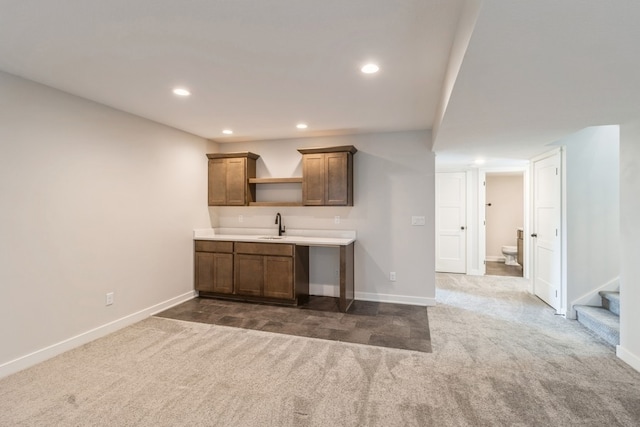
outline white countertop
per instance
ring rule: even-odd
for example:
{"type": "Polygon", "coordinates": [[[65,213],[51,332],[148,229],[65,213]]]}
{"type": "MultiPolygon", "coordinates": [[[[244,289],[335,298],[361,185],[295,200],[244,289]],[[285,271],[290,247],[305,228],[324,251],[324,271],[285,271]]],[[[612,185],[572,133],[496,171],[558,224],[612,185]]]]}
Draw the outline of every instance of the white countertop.
{"type": "Polygon", "coordinates": [[[351,230],[311,230],[295,229],[287,230],[283,236],[279,237],[276,230],[272,229],[244,228],[217,228],[213,229],[194,229],[194,240],[232,241],[245,242],[278,243],[294,244],[306,246],[345,246],[353,243],[356,239],[356,232],[351,230]]]}

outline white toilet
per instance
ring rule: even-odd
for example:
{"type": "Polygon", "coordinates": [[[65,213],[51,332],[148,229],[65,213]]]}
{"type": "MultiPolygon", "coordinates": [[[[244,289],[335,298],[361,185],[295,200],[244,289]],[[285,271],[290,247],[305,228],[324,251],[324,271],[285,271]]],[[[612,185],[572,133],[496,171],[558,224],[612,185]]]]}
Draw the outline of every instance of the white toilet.
{"type": "Polygon", "coordinates": [[[502,246],[502,254],[504,255],[505,259],[505,265],[515,266],[519,266],[518,262],[516,261],[517,253],[517,247],[515,246],[502,246]]]}

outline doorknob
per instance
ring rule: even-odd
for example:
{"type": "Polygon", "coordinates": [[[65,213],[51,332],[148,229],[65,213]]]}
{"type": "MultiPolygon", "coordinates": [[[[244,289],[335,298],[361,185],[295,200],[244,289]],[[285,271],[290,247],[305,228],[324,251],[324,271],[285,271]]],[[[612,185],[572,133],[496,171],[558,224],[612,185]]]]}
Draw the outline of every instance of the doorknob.
{"type": "Polygon", "coordinates": [[[466,229],[464,228],[466,227],[462,226],[459,228],[464,231],[466,229]]]}
{"type": "Polygon", "coordinates": [[[537,233],[533,233],[532,232],[531,237],[537,238],[537,233]]]}

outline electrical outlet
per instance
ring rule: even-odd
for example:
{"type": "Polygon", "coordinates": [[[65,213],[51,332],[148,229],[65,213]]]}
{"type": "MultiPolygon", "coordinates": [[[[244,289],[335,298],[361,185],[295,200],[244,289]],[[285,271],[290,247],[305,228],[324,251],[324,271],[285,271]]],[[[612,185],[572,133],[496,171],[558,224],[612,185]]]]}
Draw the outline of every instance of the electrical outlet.
{"type": "Polygon", "coordinates": [[[412,216],[411,219],[411,225],[414,226],[425,226],[426,222],[426,220],[425,216],[412,216]]]}
{"type": "Polygon", "coordinates": [[[243,215],[238,215],[238,221],[239,223],[243,223],[244,217],[243,219],[243,215]]]}
{"type": "Polygon", "coordinates": [[[396,281],[396,272],[390,272],[389,275],[389,280],[392,281],[396,281]]]}
{"type": "Polygon", "coordinates": [[[104,305],[108,306],[112,305],[114,302],[114,292],[110,292],[106,294],[106,304],[104,305]]]}
{"type": "Polygon", "coordinates": [[[334,223],[336,224],[340,224],[341,220],[340,216],[334,216],[334,223]]]}

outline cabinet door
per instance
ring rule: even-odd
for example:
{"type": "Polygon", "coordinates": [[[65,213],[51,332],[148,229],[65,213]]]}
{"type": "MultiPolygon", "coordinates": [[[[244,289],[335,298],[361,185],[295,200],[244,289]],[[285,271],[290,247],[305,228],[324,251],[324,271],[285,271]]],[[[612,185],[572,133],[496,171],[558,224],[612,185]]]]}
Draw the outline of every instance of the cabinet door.
{"type": "Polygon", "coordinates": [[[293,258],[285,257],[264,256],[264,287],[263,296],[272,298],[291,299],[294,297],[293,286],[293,258]]]}
{"type": "Polygon", "coordinates": [[[248,183],[246,173],[246,158],[231,158],[226,160],[226,201],[227,205],[242,206],[246,205],[246,191],[248,183]]]}
{"type": "Polygon", "coordinates": [[[337,205],[342,206],[349,205],[351,200],[350,194],[351,192],[351,178],[348,165],[349,157],[348,153],[344,152],[337,153],[329,153],[325,155],[325,205],[337,205]]]}
{"type": "Polygon", "coordinates": [[[230,294],[233,293],[233,253],[226,253],[195,252],[195,289],[199,291],[209,292],[226,293],[230,294]]]}
{"type": "Polygon", "coordinates": [[[213,253],[213,291],[219,293],[233,294],[233,253],[213,253]]]}
{"type": "Polygon", "coordinates": [[[199,291],[203,291],[214,292],[214,254],[206,252],[195,252],[195,289],[199,291]]]}
{"type": "Polygon", "coordinates": [[[320,206],[325,204],[325,154],[305,154],[303,157],[303,183],[302,187],[303,191],[303,204],[320,206]]]}
{"type": "Polygon", "coordinates": [[[210,159],[208,165],[208,205],[212,206],[217,205],[226,205],[227,171],[227,165],[225,159],[210,159]]]}
{"type": "Polygon", "coordinates": [[[237,295],[261,296],[264,285],[264,269],[263,256],[257,255],[252,255],[236,254],[234,267],[235,273],[235,290],[237,295]]]}

